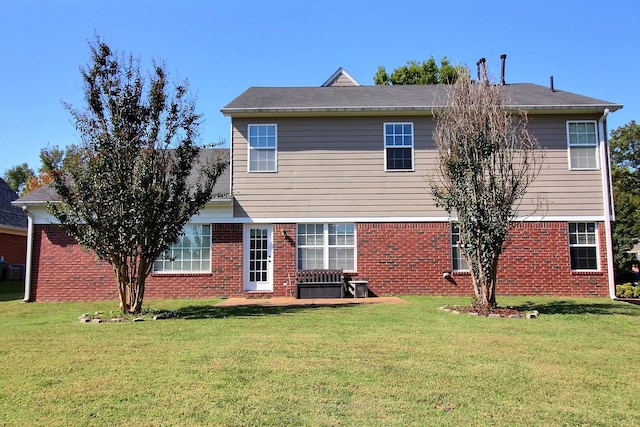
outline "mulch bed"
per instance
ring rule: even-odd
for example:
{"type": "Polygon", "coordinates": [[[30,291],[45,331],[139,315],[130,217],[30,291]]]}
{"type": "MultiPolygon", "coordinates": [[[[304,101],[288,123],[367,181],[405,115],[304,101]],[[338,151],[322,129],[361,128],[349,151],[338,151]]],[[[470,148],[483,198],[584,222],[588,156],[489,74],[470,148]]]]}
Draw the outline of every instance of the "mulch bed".
{"type": "Polygon", "coordinates": [[[506,307],[507,308],[499,307],[491,310],[484,308],[470,306],[464,307],[456,306],[450,308],[457,311],[461,313],[476,313],[480,316],[484,316],[487,317],[491,314],[498,314],[502,317],[508,317],[512,315],[519,315],[522,317],[526,317],[526,312],[506,307]]]}

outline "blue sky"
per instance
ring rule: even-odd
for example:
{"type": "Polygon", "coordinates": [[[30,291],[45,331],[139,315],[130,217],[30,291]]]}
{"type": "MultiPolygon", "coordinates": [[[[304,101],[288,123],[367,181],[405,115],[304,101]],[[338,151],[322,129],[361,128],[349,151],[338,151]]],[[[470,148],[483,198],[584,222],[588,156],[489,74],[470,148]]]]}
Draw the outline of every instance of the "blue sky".
{"type": "Polygon", "coordinates": [[[640,119],[640,4],[637,0],[583,1],[565,0],[508,1],[334,0],[313,1],[299,0],[193,0],[171,1],[147,0],[0,0],[0,174],[10,167],[25,162],[37,170],[40,148],[78,143],[79,137],[61,100],[83,108],[83,92],[79,68],[89,62],[88,45],[96,33],[114,49],[141,57],[145,70],[153,59],[164,61],[171,76],[177,80],[187,78],[198,99],[198,111],[205,116],[201,134],[203,144],[229,138],[230,120],[221,115],[220,109],[250,86],[319,86],[342,65],[361,84],[370,84],[379,64],[385,66],[389,72],[411,60],[448,57],[452,63],[466,64],[474,70],[478,58],[487,57],[490,74],[499,78],[501,53],[507,53],[506,83],[526,82],[547,85],[553,74],[556,88],[625,105],[623,109],[609,116],[609,129],[640,119]]]}

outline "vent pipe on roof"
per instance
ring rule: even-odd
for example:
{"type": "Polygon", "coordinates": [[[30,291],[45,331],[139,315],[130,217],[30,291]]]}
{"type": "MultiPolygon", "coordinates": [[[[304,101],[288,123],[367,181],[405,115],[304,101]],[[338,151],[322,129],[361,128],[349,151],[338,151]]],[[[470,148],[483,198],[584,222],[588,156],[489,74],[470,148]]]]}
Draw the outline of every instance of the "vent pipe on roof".
{"type": "Polygon", "coordinates": [[[505,66],[507,55],[505,54],[503,54],[500,56],[501,60],[501,80],[500,84],[504,86],[505,84],[505,66]]]}
{"type": "Polygon", "coordinates": [[[488,82],[487,72],[486,65],[486,59],[484,58],[480,58],[479,62],[481,69],[481,71],[482,75],[480,79],[483,83],[487,84],[488,82]]]}
{"type": "Polygon", "coordinates": [[[554,77],[552,76],[550,76],[550,90],[551,92],[555,92],[554,83],[554,77]]]}

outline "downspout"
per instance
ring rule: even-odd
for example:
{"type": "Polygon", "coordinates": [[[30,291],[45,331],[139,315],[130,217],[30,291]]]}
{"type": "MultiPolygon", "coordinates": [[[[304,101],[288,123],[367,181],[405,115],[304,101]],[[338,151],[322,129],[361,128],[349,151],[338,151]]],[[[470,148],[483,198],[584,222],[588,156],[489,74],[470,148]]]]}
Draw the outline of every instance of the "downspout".
{"type": "Polygon", "coordinates": [[[604,213],[605,239],[607,255],[607,268],[609,287],[609,295],[611,299],[616,299],[615,288],[615,276],[612,231],[611,222],[615,220],[613,208],[612,185],[610,171],[610,162],[606,136],[605,121],[609,113],[609,109],[605,109],[602,116],[599,120],[600,145],[601,173],[604,213]]]}
{"type": "Polygon", "coordinates": [[[22,206],[22,210],[27,216],[28,221],[27,234],[27,249],[26,254],[25,277],[24,302],[30,302],[31,300],[30,296],[31,292],[31,278],[32,264],[33,242],[33,226],[34,222],[32,213],[28,210],[27,206],[22,206]]]}
{"type": "Polygon", "coordinates": [[[230,145],[229,156],[229,173],[230,177],[229,190],[229,195],[232,200],[232,217],[233,215],[233,165],[234,167],[233,160],[233,119],[232,120],[229,131],[230,133],[230,142],[229,147],[230,145]]]}

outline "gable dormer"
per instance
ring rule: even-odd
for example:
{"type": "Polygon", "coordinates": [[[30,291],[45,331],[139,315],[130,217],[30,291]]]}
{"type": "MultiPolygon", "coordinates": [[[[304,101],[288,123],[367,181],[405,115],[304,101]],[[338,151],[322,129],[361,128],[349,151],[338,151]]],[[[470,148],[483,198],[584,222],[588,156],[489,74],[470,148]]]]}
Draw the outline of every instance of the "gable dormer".
{"type": "Polygon", "coordinates": [[[361,84],[350,75],[347,71],[341,67],[327,80],[320,86],[324,87],[337,86],[335,87],[344,86],[361,86],[361,84]]]}

